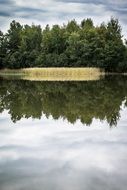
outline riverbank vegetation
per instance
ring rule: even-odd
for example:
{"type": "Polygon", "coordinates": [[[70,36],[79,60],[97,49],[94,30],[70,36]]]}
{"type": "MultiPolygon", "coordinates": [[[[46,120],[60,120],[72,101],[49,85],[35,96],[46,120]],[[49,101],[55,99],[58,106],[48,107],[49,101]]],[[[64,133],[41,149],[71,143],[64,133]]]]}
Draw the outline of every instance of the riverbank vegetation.
{"type": "Polygon", "coordinates": [[[10,25],[10,29],[4,34],[1,30],[0,33],[0,69],[7,68],[14,69],[36,67],[95,67],[102,68],[109,72],[123,72],[127,71],[127,40],[123,41],[121,27],[117,19],[112,18],[107,24],[105,23],[100,24],[100,26],[94,26],[92,19],[85,19],[79,24],[74,20],[70,21],[67,25],[59,26],[60,25],[55,25],[51,27],[48,25],[43,29],[39,26],[32,24],[32,26],[22,25],[18,22],[12,21],[10,25]]]}
{"type": "Polygon", "coordinates": [[[14,78],[27,80],[38,81],[83,81],[94,80],[98,80],[104,76],[105,75],[104,71],[98,68],[67,68],[56,67],[52,68],[34,68],[16,69],[4,69],[0,70],[0,76],[7,78],[14,78]]]}

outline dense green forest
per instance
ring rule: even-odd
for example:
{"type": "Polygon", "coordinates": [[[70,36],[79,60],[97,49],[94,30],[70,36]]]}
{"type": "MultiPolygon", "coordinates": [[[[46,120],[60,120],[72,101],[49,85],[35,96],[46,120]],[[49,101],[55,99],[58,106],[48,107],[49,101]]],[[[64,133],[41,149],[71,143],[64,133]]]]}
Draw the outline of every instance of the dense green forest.
{"type": "Polygon", "coordinates": [[[0,69],[5,68],[17,69],[21,68],[38,67],[96,67],[103,68],[107,71],[111,71],[120,72],[127,71],[127,40],[123,41],[121,27],[117,19],[111,18],[109,22],[100,24],[100,26],[94,26],[92,19],[84,19],[79,25],[74,19],[67,24],[62,26],[56,25],[50,27],[48,25],[42,30],[41,26],[37,26],[33,24],[32,26],[24,25],[24,26],[19,23],[15,21],[11,21],[10,28],[5,34],[0,31],[0,69]]]}
{"type": "Polygon", "coordinates": [[[11,117],[12,121],[15,122],[23,118],[36,118],[41,119],[41,117],[45,115],[47,118],[51,116],[55,119],[59,119],[60,118],[68,120],[70,123],[74,123],[79,119],[83,124],[90,125],[94,118],[98,119],[102,121],[106,120],[110,126],[116,125],[120,118],[121,105],[123,104],[124,107],[127,107],[127,76],[108,76],[104,79],[96,81],[76,82],[43,82],[19,80],[4,80],[0,79],[0,113],[7,109],[11,117]]]}

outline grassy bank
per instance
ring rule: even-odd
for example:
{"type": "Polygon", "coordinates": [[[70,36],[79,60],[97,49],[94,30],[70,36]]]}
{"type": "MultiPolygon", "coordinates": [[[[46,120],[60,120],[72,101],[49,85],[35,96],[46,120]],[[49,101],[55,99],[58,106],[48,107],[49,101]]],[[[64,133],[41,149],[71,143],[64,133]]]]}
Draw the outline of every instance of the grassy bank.
{"type": "Polygon", "coordinates": [[[49,81],[57,81],[76,80],[96,80],[100,79],[100,77],[104,75],[104,71],[103,73],[99,68],[28,68],[26,69],[11,70],[9,69],[0,70],[0,75],[4,77],[18,77],[22,79],[28,80],[49,81]]]}

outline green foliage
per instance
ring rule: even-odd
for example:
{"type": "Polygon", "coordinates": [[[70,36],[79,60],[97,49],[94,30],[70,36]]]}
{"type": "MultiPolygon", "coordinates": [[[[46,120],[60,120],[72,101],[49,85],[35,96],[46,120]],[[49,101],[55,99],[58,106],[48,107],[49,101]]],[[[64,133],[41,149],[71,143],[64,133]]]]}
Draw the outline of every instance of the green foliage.
{"type": "Polygon", "coordinates": [[[7,33],[7,35],[6,33],[8,43],[7,45],[9,46],[7,46],[9,53],[12,53],[18,50],[19,50],[20,43],[21,39],[21,36],[22,26],[20,25],[21,24],[15,21],[12,21],[11,25],[10,23],[10,28],[7,33]]]}
{"type": "Polygon", "coordinates": [[[0,68],[10,68],[14,69],[30,67],[99,67],[104,69],[109,72],[127,72],[127,41],[123,42],[123,37],[121,33],[121,27],[117,19],[112,18],[107,24],[103,23],[99,26],[94,26],[93,21],[89,18],[81,21],[80,25],[74,20],[70,21],[67,25],[60,26],[55,24],[51,29],[48,24],[43,31],[40,26],[33,25],[31,26],[26,25],[22,26],[19,22],[14,21],[10,24],[10,28],[5,35],[0,30],[0,68]]]}
{"type": "Polygon", "coordinates": [[[89,19],[84,19],[81,23],[81,27],[87,29],[93,28],[94,27],[92,19],[88,18],[89,19]]]}
{"type": "Polygon", "coordinates": [[[70,33],[79,31],[80,27],[79,26],[75,20],[73,20],[69,22],[68,23],[66,27],[66,31],[70,33]]]}
{"type": "Polygon", "coordinates": [[[6,53],[4,46],[3,48],[4,37],[2,32],[0,30],[0,69],[2,69],[4,64],[3,65],[3,60],[6,53]]]}

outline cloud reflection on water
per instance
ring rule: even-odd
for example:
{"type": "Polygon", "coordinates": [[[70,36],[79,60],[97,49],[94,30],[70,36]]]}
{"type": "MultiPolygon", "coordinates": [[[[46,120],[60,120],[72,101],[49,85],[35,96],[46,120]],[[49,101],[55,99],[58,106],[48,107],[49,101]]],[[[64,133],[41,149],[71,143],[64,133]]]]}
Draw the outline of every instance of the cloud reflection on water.
{"type": "Polygon", "coordinates": [[[0,116],[0,190],[18,190],[22,189],[25,190],[29,189],[34,190],[38,190],[42,189],[47,190],[53,189],[58,190],[71,190],[69,189],[80,190],[88,189],[91,190],[120,190],[125,190],[127,183],[126,179],[127,171],[127,132],[125,116],[127,113],[127,109],[123,109],[121,112],[121,119],[119,120],[117,128],[109,129],[106,122],[101,122],[94,119],[94,120],[90,127],[84,126],[78,121],[73,125],[69,123],[65,120],[59,119],[56,121],[51,118],[47,119],[43,116],[41,120],[23,119],[15,124],[10,120],[10,116],[5,111],[0,116]]]}

